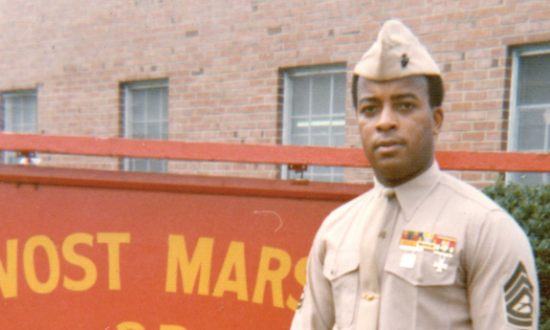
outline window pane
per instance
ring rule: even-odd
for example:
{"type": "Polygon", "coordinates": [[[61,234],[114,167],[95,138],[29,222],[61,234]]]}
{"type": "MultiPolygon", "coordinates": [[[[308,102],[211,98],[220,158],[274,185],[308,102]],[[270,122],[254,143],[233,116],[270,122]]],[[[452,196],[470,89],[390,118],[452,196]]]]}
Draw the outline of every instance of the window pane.
{"type": "Polygon", "coordinates": [[[146,159],[133,159],[132,162],[131,170],[141,172],[147,172],[148,170],[148,164],[146,159]]]}
{"type": "Polygon", "coordinates": [[[298,119],[293,119],[292,122],[291,134],[294,135],[309,134],[310,125],[310,121],[309,118],[300,118],[298,119]]]}
{"type": "Polygon", "coordinates": [[[519,116],[519,126],[518,147],[519,151],[541,150],[545,150],[545,137],[547,126],[544,119],[545,109],[537,108],[533,109],[520,109],[519,116]]]}
{"type": "Polygon", "coordinates": [[[134,90],[129,95],[132,107],[131,109],[132,113],[131,117],[133,122],[145,122],[146,120],[145,93],[139,90],[134,90]]]}
{"type": "Polygon", "coordinates": [[[292,112],[293,116],[305,116],[309,115],[310,84],[310,77],[296,77],[292,79],[292,84],[293,88],[292,95],[292,112]]]}
{"type": "Polygon", "coordinates": [[[331,87],[331,79],[332,75],[314,75],[312,78],[312,115],[326,115],[330,114],[330,110],[332,105],[331,100],[331,96],[332,92],[331,87]]]}
{"type": "Polygon", "coordinates": [[[142,123],[134,123],[132,126],[132,133],[130,137],[132,138],[139,139],[146,139],[147,137],[147,125],[142,123]]]}
{"type": "Polygon", "coordinates": [[[331,170],[330,167],[324,166],[311,166],[311,173],[315,175],[327,175],[331,174],[331,170]]]}
{"type": "Polygon", "coordinates": [[[550,80],[549,76],[550,60],[550,54],[543,54],[545,55],[529,56],[520,57],[519,70],[519,80],[518,101],[518,105],[538,104],[545,103],[550,103],[550,80]]]}
{"type": "Polygon", "coordinates": [[[161,173],[166,171],[166,162],[165,160],[151,159],[147,161],[149,161],[149,170],[150,172],[161,173]]]}
{"type": "Polygon", "coordinates": [[[160,139],[164,140],[168,140],[168,122],[167,117],[161,124],[162,133],[160,139]]]}
{"type": "Polygon", "coordinates": [[[327,135],[323,135],[317,136],[319,135],[315,135],[311,137],[311,145],[314,146],[329,146],[329,136],[327,135]]]}
{"type": "Polygon", "coordinates": [[[13,128],[13,132],[19,132],[20,127],[23,122],[23,116],[22,112],[23,108],[20,106],[21,100],[20,98],[15,98],[10,101],[12,101],[11,114],[12,122],[10,123],[13,128]]]}
{"type": "Polygon", "coordinates": [[[29,132],[33,132],[36,131],[35,125],[36,121],[36,109],[32,103],[30,103],[31,108],[27,108],[22,111],[23,113],[23,124],[25,128],[25,131],[29,132]]]}
{"type": "Polygon", "coordinates": [[[315,135],[324,134],[328,136],[330,134],[331,124],[331,118],[329,117],[318,117],[320,118],[315,118],[311,120],[311,134],[315,135]]]}
{"type": "Polygon", "coordinates": [[[147,139],[157,139],[155,140],[161,139],[161,127],[160,123],[150,122],[152,123],[147,124],[147,139]]]}
{"type": "Polygon", "coordinates": [[[343,134],[336,134],[332,136],[331,141],[331,146],[336,147],[340,147],[345,145],[345,135],[343,134]]]}
{"type": "Polygon", "coordinates": [[[151,89],[147,91],[147,109],[148,119],[151,120],[157,121],[162,119],[162,111],[161,106],[162,106],[160,89],[156,88],[157,89],[151,89]]]}
{"type": "Polygon", "coordinates": [[[293,135],[291,138],[291,144],[294,145],[305,146],[309,145],[309,139],[307,135],[293,135]]]}
{"type": "Polygon", "coordinates": [[[129,169],[133,171],[142,172],[151,172],[162,173],[167,171],[167,160],[151,159],[135,158],[137,159],[130,159],[129,163],[130,163],[129,169]]]}
{"type": "Polygon", "coordinates": [[[346,86],[346,80],[345,73],[334,74],[334,89],[333,94],[334,92],[333,103],[333,114],[345,114],[345,108],[346,86]]]}
{"type": "Polygon", "coordinates": [[[339,167],[314,166],[311,166],[311,174],[312,180],[318,181],[333,182],[343,182],[343,168],[339,167]]]}
{"type": "Polygon", "coordinates": [[[36,108],[36,98],[27,96],[23,98],[23,109],[21,109],[23,114],[23,120],[26,125],[33,125],[35,120],[36,108]]]}
{"type": "Polygon", "coordinates": [[[547,183],[547,181],[545,182],[545,178],[548,178],[548,175],[543,173],[532,173],[516,172],[512,172],[514,173],[510,173],[510,179],[515,182],[528,185],[537,185],[542,183],[547,183]]]}
{"type": "Polygon", "coordinates": [[[344,134],[345,132],[345,117],[333,116],[332,120],[331,121],[331,128],[332,134],[344,134]]]}
{"type": "Polygon", "coordinates": [[[37,130],[36,129],[35,125],[24,125],[26,126],[22,126],[20,130],[21,133],[36,133],[37,130]]]}
{"type": "Polygon", "coordinates": [[[164,88],[160,89],[160,104],[159,106],[161,110],[161,120],[166,122],[167,124],[168,120],[168,88],[164,88]]]}

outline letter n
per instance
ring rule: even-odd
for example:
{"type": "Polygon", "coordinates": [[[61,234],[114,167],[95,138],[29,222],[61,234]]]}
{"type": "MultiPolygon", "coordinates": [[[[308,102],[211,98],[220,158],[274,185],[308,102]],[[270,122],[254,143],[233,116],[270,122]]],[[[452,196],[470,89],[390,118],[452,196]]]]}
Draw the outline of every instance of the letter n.
{"type": "Polygon", "coordinates": [[[6,265],[5,269],[0,259],[0,288],[5,299],[6,298],[17,297],[17,255],[18,241],[14,239],[15,240],[8,240],[6,244],[7,249],[6,258],[6,265]]]}

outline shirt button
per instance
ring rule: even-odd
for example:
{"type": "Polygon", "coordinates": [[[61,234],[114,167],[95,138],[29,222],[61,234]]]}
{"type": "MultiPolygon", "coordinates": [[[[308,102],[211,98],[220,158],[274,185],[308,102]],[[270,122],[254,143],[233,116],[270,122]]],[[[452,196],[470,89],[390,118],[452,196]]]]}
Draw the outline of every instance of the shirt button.
{"type": "Polygon", "coordinates": [[[369,301],[371,301],[378,298],[378,295],[374,293],[368,293],[364,295],[363,298],[369,301]]]}

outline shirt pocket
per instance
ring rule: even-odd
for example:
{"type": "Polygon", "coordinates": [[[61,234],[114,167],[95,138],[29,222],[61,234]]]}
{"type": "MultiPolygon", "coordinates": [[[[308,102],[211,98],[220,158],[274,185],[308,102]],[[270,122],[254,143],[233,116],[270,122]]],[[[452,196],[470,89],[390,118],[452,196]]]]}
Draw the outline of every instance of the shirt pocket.
{"type": "Polygon", "coordinates": [[[340,251],[328,257],[323,269],[324,276],[331,282],[334,304],[336,325],[338,329],[343,329],[352,325],[354,317],[356,304],[359,293],[359,254],[355,251],[340,251]]]}
{"type": "Polygon", "coordinates": [[[387,259],[385,266],[385,271],[393,274],[415,286],[441,286],[452,285],[455,283],[458,269],[457,255],[446,255],[435,253],[428,250],[413,253],[402,251],[395,253],[387,259]],[[414,254],[416,258],[414,265],[410,268],[401,266],[401,260],[405,254],[414,254]]]}

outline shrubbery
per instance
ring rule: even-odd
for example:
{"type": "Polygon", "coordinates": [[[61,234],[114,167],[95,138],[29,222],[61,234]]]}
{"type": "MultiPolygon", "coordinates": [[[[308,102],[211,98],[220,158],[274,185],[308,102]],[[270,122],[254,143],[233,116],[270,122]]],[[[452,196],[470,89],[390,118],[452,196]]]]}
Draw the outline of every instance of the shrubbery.
{"type": "Polygon", "coordinates": [[[536,260],[540,290],[541,301],[540,320],[540,330],[550,330],[550,185],[539,185],[534,187],[513,183],[506,184],[499,180],[495,184],[485,188],[484,192],[510,213],[520,224],[527,234],[533,247],[536,260]]]}

